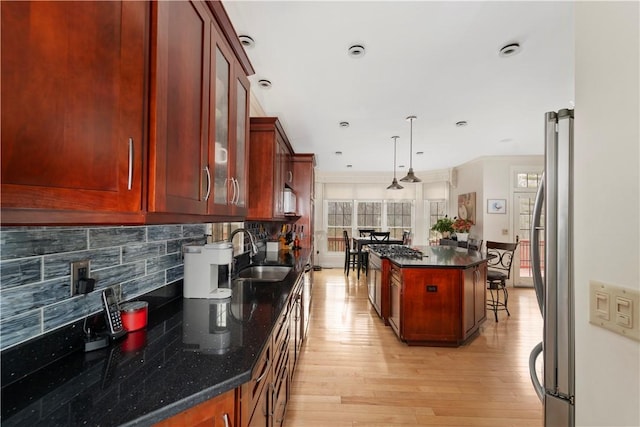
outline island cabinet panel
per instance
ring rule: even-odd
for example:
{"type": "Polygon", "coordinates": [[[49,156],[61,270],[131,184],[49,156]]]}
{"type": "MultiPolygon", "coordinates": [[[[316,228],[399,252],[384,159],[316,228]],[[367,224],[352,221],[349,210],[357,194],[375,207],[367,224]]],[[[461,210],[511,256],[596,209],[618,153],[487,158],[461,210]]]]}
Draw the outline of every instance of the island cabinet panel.
{"type": "Polygon", "coordinates": [[[418,345],[432,345],[455,346],[460,345],[476,334],[481,324],[486,318],[486,263],[460,268],[402,268],[392,262],[390,267],[388,280],[389,310],[388,322],[398,337],[409,344],[418,345]]]}
{"type": "Polygon", "coordinates": [[[154,427],[182,427],[186,426],[199,427],[236,427],[235,407],[236,397],[236,390],[231,390],[180,413],[168,419],[162,421],[154,425],[154,427]]]}
{"type": "Polygon", "coordinates": [[[149,2],[60,2],[22,1],[1,3],[1,49],[2,53],[1,84],[2,184],[1,193],[3,224],[19,223],[73,223],[94,221],[100,216],[122,222],[141,222],[143,205],[143,169],[145,125],[146,48],[149,2]]]}
{"type": "Polygon", "coordinates": [[[288,181],[291,168],[291,156],[293,151],[284,130],[276,117],[254,117],[250,119],[249,176],[249,202],[247,220],[281,220],[285,219],[284,204],[284,194],[285,186],[290,187],[288,181]]]}
{"type": "Polygon", "coordinates": [[[487,272],[486,265],[481,265],[463,270],[463,290],[464,294],[463,303],[463,318],[464,336],[465,338],[477,331],[478,327],[486,318],[486,274],[487,272]]]}
{"type": "Polygon", "coordinates": [[[461,299],[459,281],[460,274],[458,269],[402,269],[402,310],[403,316],[401,329],[403,337],[407,342],[420,341],[454,342],[461,336],[460,323],[460,310],[459,306],[461,299]]]}
{"type": "Polygon", "coordinates": [[[246,141],[248,134],[248,107],[249,83],[208,6],[203,1],[157,2],[152,9],[152,21],[155,25],[151,51],[152,77],[150,151],[149,212],[206,215],[243,218],[246,213],[246,141]]]}

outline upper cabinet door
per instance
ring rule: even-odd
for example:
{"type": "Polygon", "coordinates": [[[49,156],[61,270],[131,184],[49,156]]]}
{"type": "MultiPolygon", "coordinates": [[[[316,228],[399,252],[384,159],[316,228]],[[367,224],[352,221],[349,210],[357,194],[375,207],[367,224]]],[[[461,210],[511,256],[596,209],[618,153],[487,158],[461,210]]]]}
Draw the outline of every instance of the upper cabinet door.
{"type": "Polygon", "coordinates": [[[3,223],[61,223],[79,221],[78,211],[141,213],[142,205],[142,179],[145,91],[145,46],[149,5],[145,2],[21,2],[1,2],[1,48],[2,58],[1,77],[2,193],[3,223]],[[18,214],[11,208],[21,208],[18,214]]]}
{"type": "Polygon", "coordinates": [[[246,213],[246,164],[248,160],[246,149],[247,145],[246,140],[248,136],[248,107],[249,85],[248,80],[237,63],[231,49],[227,44],[217,26],[213,24],[212,33],[212,42],[214,63],[211,90],[211,96],[214,113],[211,118],[209,132],[210,136],[210,162],[212,166],[214,178],[213,204],[210,208],[212,214],[243,217],[246,213]]]}
{"type": "Polygon", "coordinates": [[[235,212],[246,216],[248,209],[248,182],[249,148],[248,140],[249,136],[249,96],[250,90],[249,82],[246,76],[241,73],[239,67],[236,70],[235,86],[236,84],[236,120],[235,143],[235,167],[233,173],[238,191],[234,202],[235,212]]]}
{"type": "Polygon", "coordinates": [[[152,17],[157,28],[152,49],[152,72],[151,123],[149,206],[150,212],[174,214],[202,215],[243,219],[246,209],[238,208],[246,193],[246,179],[239,180],[235,170],[244,170],[245,150],[247,132],[238,133],[238,121],[245,129],[248,118],[248,81],[242,73],[246,85],[243,89],[243,107],[239,107],[236,82],[238,70],[244,71],[207,4],[195,1],[183,2],[154,2],[152,17]]]}
{"type": "Polygon", "coordinates": [[[149,211],[188,214],[207,214],[208,199],[214,195],[214,175],[209,163],[209,102],[211,55],[211,16],[204,3],[189,1],[153,2],[152,20],[155,24],[155,35],[152,39],[151,57],[152,61],[151,86],[152,90],[150,116],[151,126],[150,138],[149,187],[149,211]]]}

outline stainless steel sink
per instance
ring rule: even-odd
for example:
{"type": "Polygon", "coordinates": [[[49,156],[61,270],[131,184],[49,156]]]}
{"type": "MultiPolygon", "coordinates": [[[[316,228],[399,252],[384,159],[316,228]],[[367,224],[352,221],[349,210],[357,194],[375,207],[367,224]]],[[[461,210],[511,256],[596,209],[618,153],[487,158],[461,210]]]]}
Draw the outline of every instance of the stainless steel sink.
{"type": "Polygon", "coordinates": [[[282,281],[288,274],[292,268],[287,266],[259,265],[251,266],[240,271],[238,275],[238,279],[247,279],[261,281],[282,281]]]}

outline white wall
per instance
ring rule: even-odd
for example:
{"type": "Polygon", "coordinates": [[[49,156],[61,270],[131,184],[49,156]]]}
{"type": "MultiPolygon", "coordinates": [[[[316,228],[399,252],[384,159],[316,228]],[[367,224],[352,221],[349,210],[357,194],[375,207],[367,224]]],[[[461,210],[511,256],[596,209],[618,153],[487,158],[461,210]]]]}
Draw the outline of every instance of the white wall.
{"type": "Polygon", "coordinates": [[[640,290],[639,212],[640,208],[639,92],[639,2],[575,2],[576,79],[575,136],[575,246],[576,422],[577,426],[640,426],[640,343],[619,336],[588,323],[588,283],[592,279],[640,290]]]}
{"type": "MultiPolygon", "coordinates": [[[[533,170],[542,171],[544,159],[542,155],[534,155],[530,156],[501,156],[483,157],[456,167],[457,175],[457,186],[451,191],[450,212],[455,217],[458,195],[476,191],[476,224],[471,231],[471,235],[487,240],[498,241],[515,241],[513,218],[513,182],[515,171],[533,170]],[[498,214],[487,214],[487,201],[489,199],[507,199],[507,211],[506,215],[498,214]],[[501,230],[508,230],[508,234],[504,235],[501,230]]],[[[543,124],[544,110],[540,114],[541,127],[540,132],[540,148],[544,147],[544,129],[543,124]]]]}

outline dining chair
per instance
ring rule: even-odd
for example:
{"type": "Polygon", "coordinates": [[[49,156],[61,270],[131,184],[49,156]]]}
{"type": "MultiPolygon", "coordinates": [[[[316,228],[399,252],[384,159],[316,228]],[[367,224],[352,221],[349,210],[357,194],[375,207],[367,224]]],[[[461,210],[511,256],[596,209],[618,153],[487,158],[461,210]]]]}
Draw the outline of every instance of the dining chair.
{"type": "Polygon", "coordinates": [[[453,246],[457,247],[458,246],[458,242],[455,240],[450,239],[446,239],[442,238],[444,239],[440,239],[439,243],[443,246],[453,246]]]}
{"type": "Polygon", "coordinates": [[[358,251],[352,248],[351,240],[346,230],[343,230],[343,235],[345,251],[344,272],[349,276],[349,270],[358,268],[359,265],[358,260],[358,251]]]}
{"type": "Polygon", "coordinates": [[[381,232],[375,231],[370,234],[371,239],[374,241],[388,241],[390,238],[390,232],[381,232]]]}
{"type": "Polygon", "coordinates": [[[408,230],[404,230],[402,235],[402,239],[403,245],[409,245],[410,241],[411,232],[408,230]]]}
{"type": "Polygon", "coordinates": [[[371,233],[375,232],[375,229],[358,229],[359,235],[361,238],[365,238],[370,237],[371,233]]]}
{"type": "Polygon", "coordinates": [[[480,251],[482,247],[483,239],[469,238],[467,244],[467,248],[470,250],[480,251]]]}
{"type": "Polygon", "coordinates": [[[488,261],[487,282],[487,287],[490,291],[491,301],[487,301],[487,308],[491,309],[494,313],[495,321],[498,322],[498,311],[505,310],[510,317],[508,309],[508,291],[506,286],[506,282],[510,277],[511,269],[514,256],[518,243],[510,243],[486,241],[487,255],[494,256],[488,261]],[[503,301],[500,301],[500,295],[501,291],[503,295],[503,301]]]}

